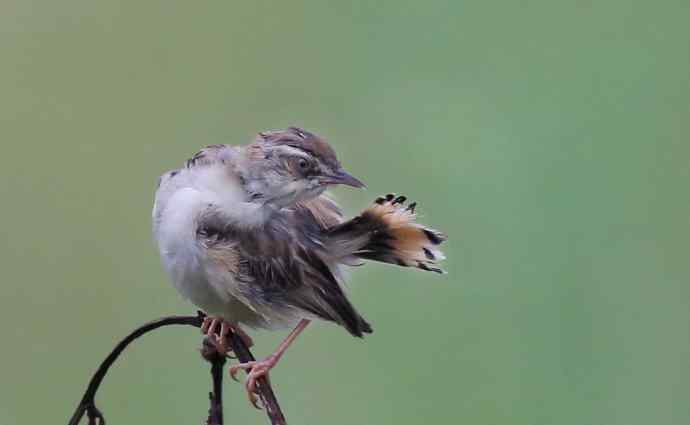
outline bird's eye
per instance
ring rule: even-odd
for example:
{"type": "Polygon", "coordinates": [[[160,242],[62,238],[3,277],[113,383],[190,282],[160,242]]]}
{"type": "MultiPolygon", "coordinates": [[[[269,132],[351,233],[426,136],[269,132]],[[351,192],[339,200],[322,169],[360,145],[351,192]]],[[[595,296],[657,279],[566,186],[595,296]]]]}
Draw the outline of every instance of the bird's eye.
{"type": "Polygon", "coordinates": [[[307,160],[303,159],[299,159],[298,161],[298,165],[301,170],[306,170],[309,166],[309,164],[307,160]]]}

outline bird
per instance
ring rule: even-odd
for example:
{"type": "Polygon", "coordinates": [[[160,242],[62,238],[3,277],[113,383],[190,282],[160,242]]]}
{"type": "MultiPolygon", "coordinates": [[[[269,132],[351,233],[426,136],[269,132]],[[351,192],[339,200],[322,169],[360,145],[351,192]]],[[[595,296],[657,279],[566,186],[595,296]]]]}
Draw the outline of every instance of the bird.
{"type": "Polygon", "coordinates": [[[262,360],[236,364],[229,369],[233,379],[239,370],[247,371],[245,387],[249,400],[256,406],[257,379],[268,374],[299,334],[314,320],[333,322],[359,338],[372,332],[372,327],[353,306],[344,289],[344,269],[372,261],[413,268],[428,272],[444,273],[438,263],[445,258],[440,248],[447,235],[416,222],[416,203],[407,203],[406,196],[391,194],[379,197],[357,216],[347,220],[327,189],[340,185],[363,189],[365,184],[344,170],[331,145],[325,138],[298,127],[260,132],[249,144],[237,146],[222,144],[207,146],[195,154],[179,168],[166,172],[159,178],[152,215],[154,236],[164,268],[177,292],[208,314],[201,328],[220,352],[227,353],[226,337],[232,330],[250,346],[254,343],[245,328],[274,330],[292,328],[291,332],[271,355],[262,360]]]}

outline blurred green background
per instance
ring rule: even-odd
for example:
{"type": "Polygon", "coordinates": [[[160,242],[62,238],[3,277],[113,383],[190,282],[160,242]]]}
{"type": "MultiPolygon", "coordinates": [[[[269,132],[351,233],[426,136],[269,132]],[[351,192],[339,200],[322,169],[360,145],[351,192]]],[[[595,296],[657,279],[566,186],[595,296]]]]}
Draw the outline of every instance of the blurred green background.
{"type": "MultiPolygon", "coordinates": [[[[325,135],[334,143],[345,166],[369,185],[368,191],[336,190],[348,213],[355,213],[380,193],[400,191],[419,202],[423,220],[450,234],[446,277],[372,264],[352,272],[352,299],[376,330],[362,342],[329,323],[308,328],[273,374],[273,381],[291,424],[690,424],[689,156],[690,145],[690,4],[686,1],[355,2],[95,1],[3,1],[0,16],[0,264],[3,270],[0,291],[0,424],[66,423],[94,369],[118,339],[140,323],[158,316],[195,311],[167,283],[150,236],[150,209],[157,175],[180,164],[204,144],[247,142],[259,130],[299,125],[325,135]]],[[[110,423],[201,423],[207,411],[208,370],[196,351],[201,337],[192,328],[166,328],[141,341],[125,354],[106,380],[98,400],[110,423]]],[[[241,384],[225,384],[227,424],[264,424],[266,416],[248,406],[241,384]]],[[[286,333],[257,332],[255,354],[267,355],[286,333]]]]}

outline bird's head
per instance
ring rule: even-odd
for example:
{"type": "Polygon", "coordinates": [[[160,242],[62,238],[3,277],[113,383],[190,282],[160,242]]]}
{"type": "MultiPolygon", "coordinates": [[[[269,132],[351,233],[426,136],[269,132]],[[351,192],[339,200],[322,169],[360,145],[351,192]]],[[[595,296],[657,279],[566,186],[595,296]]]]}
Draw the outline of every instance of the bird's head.
{"type": "Polygon", "coordinates": [[[247,162],[243,175],[245,186],[250,195],[250,199],[255,202],[262,202],[278,208],[290,206],[298,202],[314,198],[319,195],[330,186],[343,184],[357,188],[363,188],[364,184],[344,170],[340,164],[332,147],[322,138],[305,130],[293,127],[284,130],[260,132],[255,141],[247,147],[247,162]]]}

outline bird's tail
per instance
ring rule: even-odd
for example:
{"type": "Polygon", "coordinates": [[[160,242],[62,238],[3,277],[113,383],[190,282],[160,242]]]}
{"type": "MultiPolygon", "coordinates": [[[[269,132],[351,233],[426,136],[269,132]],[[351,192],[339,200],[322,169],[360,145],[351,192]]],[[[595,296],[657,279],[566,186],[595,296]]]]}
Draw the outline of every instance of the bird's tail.
{"type": "Polygon", "coordinates": [[[357,217],[329,229],[328,246],[330,253],[347,263],[355,263],[360,259],[372,260],[407,267],[413,267],[423,270],[444,273],[442,269],[438,267],[438,263],[445,258],[438,246],[447,239],[444,234],[415,222],[415,211],[416,203],[411,203],[405,206],[406,197],[389,194],[384,197],[380,197],[357,217]]]}

